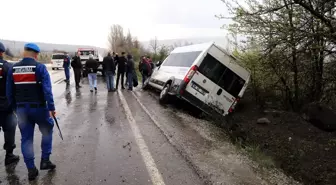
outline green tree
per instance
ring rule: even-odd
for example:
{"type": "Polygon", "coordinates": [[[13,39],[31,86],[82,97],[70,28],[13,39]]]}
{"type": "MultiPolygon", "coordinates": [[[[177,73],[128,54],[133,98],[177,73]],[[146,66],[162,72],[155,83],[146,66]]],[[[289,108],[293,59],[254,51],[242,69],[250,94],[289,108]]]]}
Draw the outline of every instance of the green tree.
{"type": "MultiPolygon", "coordinates": [[[[332,82],[326,81],[325,66],[325,62],[327,58],[334,58],[330,55],[336,51],[334,49],[335,45],[334,38],[335,34],[332,20],[335,20],[335,15],[330,7],[336,3],[329,0],[324,1],[310,0],[307,7],[306,1],[288,0],[269,0],[261,1],[247,0],[243,1],[229,0],[224,0],[232,17],[233,22],[226,27],[234,36],[245,36],[245,42],[238,45],[237,49],[240,56],[252,72],[252,76],[256,82],[253,87],[264,92],[272,93],[281,98],[283,105],[290,107],[295,110],[299,110],[302,105],[314,101],[320,101],[324,96],[326,89],[332,82]],[[253,57],[253,60],[244,60],[244,59],[253,57]]],[[[219,15],[219,18],[224,19],[228,17],[219,15]]]]}

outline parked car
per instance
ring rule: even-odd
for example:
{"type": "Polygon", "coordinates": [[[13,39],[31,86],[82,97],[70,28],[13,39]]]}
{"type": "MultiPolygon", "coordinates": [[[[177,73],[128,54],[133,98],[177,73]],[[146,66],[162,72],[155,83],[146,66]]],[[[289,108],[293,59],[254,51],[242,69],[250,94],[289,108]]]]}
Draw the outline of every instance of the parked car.
{"type": "Polygon", "coordinates": [[[65,58],[65,54],[63,53],[54,53],[51,58],[52,70],[57,70],[63,67],[63,63],[65,58]]]}
{"type": "Polygon", "coordinates": [[[152,87],[161,91],[159,99],[161,103],[168,103],[170,96],[175,96],[188,102],[204,112],[211,115],[218,115],[225,116],[234,110],[236,105],[242,97],[249,82],[250,78],[250,72],[237,64],[235,58],[219,46],[212,42],[213,43],[208,43],[185,46],[174,49],[166,59],[162,63],[158,62],[157,65],[159,65],[153,72],[152,76],[145,82],[143,89],[147,89],[148,87],[152,87]]]}

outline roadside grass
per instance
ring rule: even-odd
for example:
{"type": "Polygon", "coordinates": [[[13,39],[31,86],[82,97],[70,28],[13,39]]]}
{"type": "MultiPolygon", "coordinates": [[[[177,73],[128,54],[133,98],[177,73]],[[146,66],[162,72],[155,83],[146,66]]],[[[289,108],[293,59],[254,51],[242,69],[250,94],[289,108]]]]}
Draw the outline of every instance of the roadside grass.
{"type": "Polygon", "coordinates": [[[262,167],[261,170],[264,169],[271,169],[276,167],[276,164],[274,160],[271,156],[266,155],[260,148],[260,145],[256,143],[249,143],[245,141],[240,137],[237,137],[235,136],[231,133],[229,133],[231,138],[232,143],[234,144],[236,148],[246,154],[248,158],[255,162],[262,167]]]}
{"type": "Polygon", "coordinates": [[[224,129],[224,130],[228,135],[232,144],[236,147],[236,149],[241,151],[245,154],[246,154],[248,158],[255,162],[262,167],[260,170],[266,169],[266,170],[277,167],[276,166],[276,164],[274,160],[271,156],[266,155],[261,149],[259,144],[257,143],[248,142],[248,139],[245,133],[240,131],[239,126],[238,128],[236,124],[232,123],[232,120],[228,119],[224,120],[220,118],[220,121],[213,121],[212,119],[212,123],[218,127],[224,129]]]}
{"type": "Polygon", "coordinates": [[[272,157],[268,156],[260,149],[259,145],[255,144],[253,144],[246,146],[244,149],[248,155],[252,160],[256,162],[263,167],[267,169],[275,168],[276,166],[274,161],[272,157]]]}

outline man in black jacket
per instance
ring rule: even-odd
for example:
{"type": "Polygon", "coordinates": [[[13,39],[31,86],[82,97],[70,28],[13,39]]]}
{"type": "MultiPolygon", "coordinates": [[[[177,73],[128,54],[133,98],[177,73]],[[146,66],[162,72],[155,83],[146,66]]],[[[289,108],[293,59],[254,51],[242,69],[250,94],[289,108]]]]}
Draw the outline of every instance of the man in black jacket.
{"type": "Polygon", "coordinates": [[[109,92],[114,91],[114,77],[116,68],[115,63],[112,56],[111,55],[110,51],[107,56],[103,58],[103,71],[105,72],[106,78],[107,88],[109,92]]]}
{"type": "Polygon", "coordinates": [[[14,115],[12,104],[11,106],[6,96],[6,85],[7,75],[8,71],[11,66],[7,61],[3,60],[3,53],[6,51],[4,46],[0,41],[0,131],[3,130],[4,134],[4,140],[5,142],[3,148],[6,150],[5,163],[6,166],[15,162],[19,161],[19,156],[14,155],[12,151],[16,148],[15,141],[15,134],[17,123],[16,118],[14,115]]]}
{"type": "Polygon", "coordinates": [[[82,87],[78,84],[80,84],[80,80],[82,71],[82,66],[80,58],[80,52],[78,52],[77,55],[74,56],[72,60],[71,65],[74,71],[75,80],[76,88],[80,88],[82,87]]]}
{"type": "Polygon", "coordinates": [[[117,79],[116,85],[116,89],[118,89],[119,79],[121,76],[121,82],[120,82],[122,86],[122,89],[125,89],[124,84],[125,68],[126,68],[127,60],[125,55],[127,54],[124,52],[122,52],[122,56],[116,61],[116,65],[118,66],[117,79]]]}
{"type": "Polygon", "coordinates": [[[134,61],[132,55],[128,54],[127,59],[128,59],[127,64],[127,70],[126,68],[127,74],[128,86],[128,90],[131,90],[132,92],[133,88],[133,75],[135,75],[135,66],[134,61]]]}
{"type": "Polygon", "coordinates": [[[97,68],[98,70],[99,65],[98,61],[94,60],[92,54],[89,55],[89,60],[86,61],[85,66],[85,67],[88,72],[88,76],[90,87],[90,91],[93,92],[93,88],[97,93],[97,68]]]}

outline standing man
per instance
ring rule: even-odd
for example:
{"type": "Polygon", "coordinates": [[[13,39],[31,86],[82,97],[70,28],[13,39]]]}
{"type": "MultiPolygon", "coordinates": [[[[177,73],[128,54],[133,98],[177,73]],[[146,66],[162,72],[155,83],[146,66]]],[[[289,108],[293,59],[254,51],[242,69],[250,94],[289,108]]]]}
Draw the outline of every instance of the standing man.
{"type": "Polygon", "coordinates": [[[114,91],[114,78],[116,67],[112,56],[111,55],[110,51],[107,56],[103,58],[103,69],[106,75],[106,80],[108,92],[110,92],[114,91]]]}
{"type": "Polygon", "coordinates": [[[89,55],[89,60],[86,61],[85,68],[86,68],[88,72],[88,76],[90,87],[90,92],[93,92],[93,88],[97,94],[97,70],[99,65],[98,61],[94,60],[92,54],[89,55]]]}
{"type": "Polygon", "coordinates": [[[128,61],[127,59],[127,71],[126,69],[127,73],[128,86],[128,90],[132,91],[133,89],[133,76],[135,73],[135,66],[134,61],[132,55],[128,54],[127,57],[128,61]]]}
{"type": "Polygon", "coordinates": [[[122,87],[122,89],[125,89],[124,85],[124,81],[125,71],[127,61],[126,57],[126,53],[124,52],[122,52],[122,56],[118,59],[116,65],[118,66],[117,79],[116,85],[116,89],[118,89],[119,79],[121,76],[121,81],[120,83],[122,87]]]}
{"type": "Polygon", "coordinates": [[[79,88],[81,88],[80,83],[81,76],[82,70],[82,66],[80,58],[80,52],[78,52],[73,58],[71,64],[72,67],[74,72],[76,86],[77,90],[79,88]]]}
{"type": "MultiPolygon", "coordinates": [[[[147,59],[148,63],[149,63],[151,68],[151,72],[152,72],[154,68],[154,64],[152,60],[148,54],[147,59]]],[[[151,74],[148,75],[151,76],[151,74]]]]}
{"type": "Polygon", "coordinates": [[[139,71],[141,72],[142,76],[142,86],[144,86],[144,84],[148,77],[150,76],[151,72],[151,68],[150,64],[147,60],[145,56],[144,55],[139,63],[139,71]]]}
{"type": "Polygon", "coordinates": [[[14,64],[8,73],[6,94],[10,104],[12,104],[16,111],[18,118],[18,123],[22,138],[21,139],[21,148],[25,163],[28,169],[28,176],[29,180],[34,180],[39,174],[34,162],[34,149],[33,145],[35,124],[37,124],[42,134],[42,140],[41,144],[42,152],[40,166],[40,170],[53,170],[57,166],[50,161],[50,156],[52,149],[52,143],[54,122],[52,116],[56,115],[52,91],[52,86],[49,74],[45,65],[37,62],[37,60],[40,49],[35,43],[27,43],[24,47],[24,58],[19,62],[14,64]]]}
{"type": "Polygon", "coordinates": [[[64,63],[63,61],[63,66],[65,74],[66,79],[65,80],[65,81],[68,85],[70,82],[70,68],[69,70],[70,66],[70,58],[68,54],[67,53],[63,53],[65,54],[64,63]]]}
{"type": "Polygon", "coordinates": [[[15,142],[15,133],[16,129],[17,121],[15,117],[14,112],[6,96],[6,83],[8,71],[11,66],[7,61],[3,60],[3,55],[6,50],[3,44],[0,41],[0,131],[3,130],[4,134],[4,140],[5,142],[3,147],[5,151],[6,149],[5,164],[6,166],[18,161],[19,161],[20,157],[15,155],[14,156],[13,151],[16,147],[15,142]]]}

